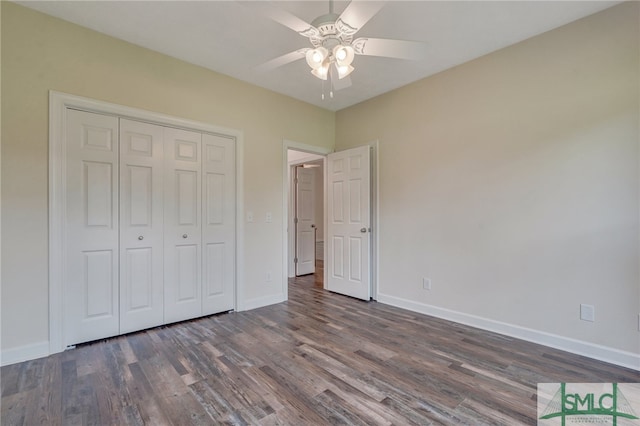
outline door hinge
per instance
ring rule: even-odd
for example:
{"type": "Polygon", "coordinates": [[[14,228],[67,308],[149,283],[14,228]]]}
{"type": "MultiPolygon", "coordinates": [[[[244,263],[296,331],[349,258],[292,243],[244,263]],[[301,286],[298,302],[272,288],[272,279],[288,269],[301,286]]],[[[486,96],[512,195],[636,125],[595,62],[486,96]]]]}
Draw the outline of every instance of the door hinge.
{"type": "Polygon", "coordinates": [[[298,218],[294,218],[294,223],[297,224],[298,222],[298,218]]]}
{"type": "Polygon", "coordinates": [[[298,263],[298,258],[296,258],[298,257],[294,258],[294,263],[298,263]]]}

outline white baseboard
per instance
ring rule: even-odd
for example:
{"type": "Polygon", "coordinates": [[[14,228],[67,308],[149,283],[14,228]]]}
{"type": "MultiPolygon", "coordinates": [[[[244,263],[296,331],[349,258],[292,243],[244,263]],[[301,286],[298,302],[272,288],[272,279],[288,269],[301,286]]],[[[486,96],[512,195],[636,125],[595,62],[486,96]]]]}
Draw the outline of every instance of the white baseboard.
{"type": "Polygon", "coordinates": [[[0,354],[0,365],[3,366],[48,356],[49,354],[49,340],[4,350],[0,354]]]}
{"type": "MultiPolygon", "coordinates": [[[[451,310],[379,293],[377,297],[377,302],[382,303],[420,313],[520,339],[584,356],[628,368],[640,371],[640,354],[633,353],[540,331],[451,310]]],[[[49,356],[49,341],[40,342],[0,351],[0,365],[3,366],[49,356]]],[[[244,310],[250,310],[282,302],[286,299],[283,294],[279,294],[256,298],[246,301],[244,310]]]]}
{"type": "Polygon", "coordinates": [[[279,293],[278,294],[266,296],[261,297],[248,300],[245,301],[244,305],[243,310],[250,310],[266,306],[275,304],[280,303],[286,300],[285,294],[279,293]]]}
{"type": "Polygon", "coordinates": [[[640,354],[633,353],[557,335],[468,314],[434,306],[379,293],[376,301],[383,303],[427,315],[520,339],[591,358],[628,368],[640,371],[640,354]]]}

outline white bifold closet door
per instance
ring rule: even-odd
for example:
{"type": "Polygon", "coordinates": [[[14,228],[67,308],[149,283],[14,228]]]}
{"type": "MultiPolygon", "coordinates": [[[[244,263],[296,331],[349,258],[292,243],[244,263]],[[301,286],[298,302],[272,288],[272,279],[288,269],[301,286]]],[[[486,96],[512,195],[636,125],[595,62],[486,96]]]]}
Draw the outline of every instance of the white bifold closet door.
{"type": "Polygon", "coordinates": [[[65,238],[66,242],[63,310],[64,314],[64,337],[67,345],[119,334],[119,279],[118,275],[119,237],[118,190],[119,172],[118,118],[68,109],[66,148],[65,238]]]}
{"type": "Polygon", "coordinates": [[[66,170],[66,198],[64,271],[64,344],[69,345],[89,341],[233,309],[235,290],[235,142],[233,138],[173,128],[110,116],[67,109],[66,170]]]}
{"type": "Polygon", "coordinates": [[[165,272],[165,322],[174,322],[194,317],[194,313],[200,316],[202,311],[201,284],[201,254],[202,250],[201,227],[201,178],[201,134],[184,130],[164,128],[165,142],[165,237],[164,242],[165,272]]]}
{"type": "Polygon", "coordinates": [[[203,315],[211,314],[230,310],[234,308],[235,258],[235,208],[236,202],[235,195],[236,191],[235,172],[235,142],[232,138],[216,135],[202,134],[202,182],[203,187],[202,200],[202,246],[204,263],[203,268],[202,283],[203,295],[202,305],[203,315]]]}
{"type": "Polygon", "coordinates": [[[174,322],[194,317],[194,312],[205,315],[233,309],[235,242],[235,151],[233,141],[229,138],[175,129],[165,128],[165,322],[174,322]]]}
{"type": "Polygon", "coordinates": [[[121,119],[120,124],[120,291],[120,334],[163,324],[163,291],[164,287],[163,260],[163,128],[156,125],[121,119]]]}

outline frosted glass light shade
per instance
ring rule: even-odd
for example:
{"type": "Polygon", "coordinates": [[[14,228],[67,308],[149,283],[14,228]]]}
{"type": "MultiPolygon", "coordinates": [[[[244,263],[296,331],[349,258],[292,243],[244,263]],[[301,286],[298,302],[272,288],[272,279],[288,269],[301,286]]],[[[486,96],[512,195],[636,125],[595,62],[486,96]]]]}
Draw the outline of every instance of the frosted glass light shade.
{"type": "Polygon", "coordinates": [[[354,50],[351,46],[345,45],[338,45],[333,48],[333,55],[338,66],[350,66],[354,58],[354,50]]]}
{"type": "Polygon", "coordinates": [[[327,80],[329,67],[328,65],[324,65],[312,70],[311,73],[318,78],[322,80],[327,80]]]}
{"type": "Polygon", "coordinates": [[[308,50],[305,55],[308,65],[314,70],[322,66],[324,62],[328,56],[328,50],[322,46],[317,48],[308,50]]]}
{"type": "Polygon", "coordinates": [[[339,80],[347,76],[352,72],[354,71],[354,67],[350,65],[344,65],[340,66],[341,65],[337,66],[339,80]]]}

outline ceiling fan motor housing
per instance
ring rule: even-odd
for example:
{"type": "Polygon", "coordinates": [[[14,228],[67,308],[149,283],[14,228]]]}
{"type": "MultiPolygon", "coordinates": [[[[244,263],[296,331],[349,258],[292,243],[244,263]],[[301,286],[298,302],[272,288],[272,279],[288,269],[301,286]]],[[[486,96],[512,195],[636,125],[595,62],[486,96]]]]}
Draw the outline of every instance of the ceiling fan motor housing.
{"type": "Polygon", "coordinates": [[[346,34],[339,29],[344,26],[337,22],[339,18],[339,15],[332,13],[328,13],[317,18],[312,22],[312,26],[318,30],[318,34],[310,37],[311,44],[316,48],[321,46],[324,47],[331,52],[334,47],[341,44],[344,45],[350,45],[352,41],[352,35],[346,34]]]}

